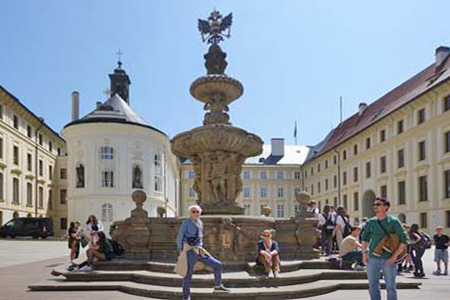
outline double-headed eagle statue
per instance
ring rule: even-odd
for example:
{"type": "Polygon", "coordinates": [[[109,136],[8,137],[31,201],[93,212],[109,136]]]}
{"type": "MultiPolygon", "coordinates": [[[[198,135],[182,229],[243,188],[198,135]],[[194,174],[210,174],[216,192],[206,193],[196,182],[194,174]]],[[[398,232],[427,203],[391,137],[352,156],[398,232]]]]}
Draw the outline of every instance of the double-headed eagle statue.
{"type": "Polygon", "coordinates": [[[214,44],[218,44],[219,42],[224,40],[224,37],[229,38],[230,36],[230,31],[232,23],[232,12],[224,18],[218,11],[214,10],[210,15],[207,20],[203,20],[199,19],[198,22],[198,28],[201,33],[203,42],[207,41],[207,43],[214,44]],[[227,33],[222,33],[227,30],[227,33]]]}

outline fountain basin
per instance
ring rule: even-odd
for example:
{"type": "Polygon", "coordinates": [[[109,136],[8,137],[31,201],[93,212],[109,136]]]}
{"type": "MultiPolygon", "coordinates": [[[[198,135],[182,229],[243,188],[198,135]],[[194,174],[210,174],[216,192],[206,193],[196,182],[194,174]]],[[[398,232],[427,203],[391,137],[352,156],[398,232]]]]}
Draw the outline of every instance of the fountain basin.
{"type": "Polygon", "coordinates": [[[213,75],[209,75],[203,76],[199,78],[192,83],[190,88],[190,92],[192,96],[200,101],[204,102],[208,102],[219,92],[222,98],[227,104],[237,99],[242,96],[243,92],[243,85],[237,80],[233,78],[223,74],[215,74],[213,75]]]}

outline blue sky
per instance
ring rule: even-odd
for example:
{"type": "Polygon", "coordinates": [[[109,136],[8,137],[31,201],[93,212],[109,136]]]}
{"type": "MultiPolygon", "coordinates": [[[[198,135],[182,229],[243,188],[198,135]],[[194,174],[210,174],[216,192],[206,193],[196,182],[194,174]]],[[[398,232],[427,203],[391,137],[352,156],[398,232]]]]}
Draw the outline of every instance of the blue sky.
{"type": "Polygon", "coordinates": [[[131,77],[131,106],[149,123],[172,136],[201,124],[204,112],[202,104],[189,95],[189,84],[204,73],[203,56],[208,46],[202,43],[197,27],[197,18],[206,18],[214,7],[224,14],[233,13],[232,38],[222,43],[222,47],[228,54],[227,74],[241,81],[245,89],[244,95],[229,107],[233,124],[258,134],[267,142],[273,137],[285,137],[288,143],[293,144],[294,121],[298,122],[298,144],[317,144],[339,121],[339,96],[344,98],[344,118],[356,113],[359,102],[370,103],[433,62],[435,47],[450,44],[449,1],[300,1],[196,0],[162,1],[138,0],[122,1],[107,0],[101,1],[12,1],[0,0],[0,83],[57,131],[70,121],[71,114],[70,95],[73,90],[80,91],[82,116],[92,110],[96,101],[106,100],[103,92],[109,85],[108,74],[116,67],[117,49],[123,50],[123,66],[131,77]]]}

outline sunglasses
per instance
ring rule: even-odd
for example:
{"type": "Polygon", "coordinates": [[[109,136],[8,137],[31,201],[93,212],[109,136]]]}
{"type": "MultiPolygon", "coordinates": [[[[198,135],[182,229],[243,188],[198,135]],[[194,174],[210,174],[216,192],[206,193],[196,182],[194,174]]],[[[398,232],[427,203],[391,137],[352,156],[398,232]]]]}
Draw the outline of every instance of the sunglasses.
{"type": "Polygon", "coordinates": [[[191,211],[191,213],[195,214],[199,214],[201,212],[199,211],[191,211]]]}
{"type": "Polygon", "coordinates": [[[376,207],[377,206],[381,206],[384,204],[380,203],[374,203],[373,207],[374,205],[376,207]]]}

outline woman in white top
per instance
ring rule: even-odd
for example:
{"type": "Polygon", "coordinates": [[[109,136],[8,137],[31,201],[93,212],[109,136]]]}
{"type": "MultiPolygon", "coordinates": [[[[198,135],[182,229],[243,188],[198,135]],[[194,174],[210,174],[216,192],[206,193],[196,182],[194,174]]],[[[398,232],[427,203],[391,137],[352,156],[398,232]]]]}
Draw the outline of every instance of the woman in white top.
{"type": "Polygon", "coordinates": [[[94,232],[101,232],[105,229],[104,228],[102,224],[97,218],[95,215],[91,215],[88,219],[85,226],[85,231],[87,234],[87,236],[91,236],[91,233],[94,232]]]}
{"type": "Polygon", "coordinates": [[[335,218],[336,226],[333,234],[334,236],[335,234],[337,243],[339,250],[341,249],[341,244],[344,237],[344,233],[346,226],[350,226],[349,223],[349,218],[347,217],[346,210],[344,207],[341,206],[337,208],[336,220],[335,218]]]}

